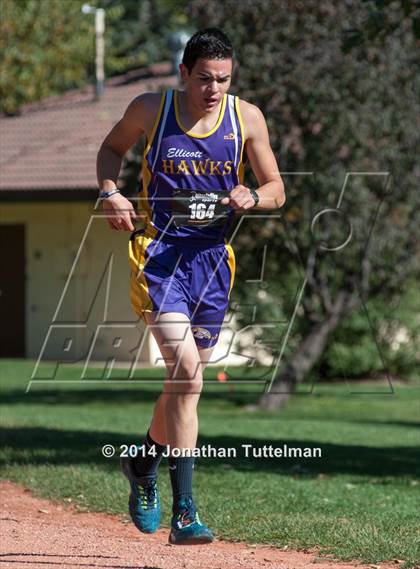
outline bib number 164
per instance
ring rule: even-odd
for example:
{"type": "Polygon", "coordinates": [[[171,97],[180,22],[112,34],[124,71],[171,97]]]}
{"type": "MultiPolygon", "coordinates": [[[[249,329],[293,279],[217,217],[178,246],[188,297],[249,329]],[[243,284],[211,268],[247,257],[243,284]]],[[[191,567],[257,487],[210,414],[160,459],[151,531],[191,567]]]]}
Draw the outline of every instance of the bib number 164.
{"type": "Polygon", "coordinates": [[[190,212],[190,219],[204,220],[205,219],[212,219],[214,216],[216,204],[211,204],[207,205],[203,203],[196,203],[189,205],[190,212]]]}

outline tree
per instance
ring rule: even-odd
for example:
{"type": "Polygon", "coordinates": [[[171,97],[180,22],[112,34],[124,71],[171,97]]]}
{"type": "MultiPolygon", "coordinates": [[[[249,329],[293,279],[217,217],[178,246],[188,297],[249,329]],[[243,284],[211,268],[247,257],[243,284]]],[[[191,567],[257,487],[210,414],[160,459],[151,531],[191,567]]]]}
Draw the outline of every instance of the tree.
{"type": "Polygon", "coordinates": [[[16,113],[21,105],[27,102],[39,100],[46,97],[86,83],[94,61],[94,46],[90,29],[91,25],[81,12],[82,0],[75,0],[64,3],[60,0],[38,1],[40,0],[2,0],[1,5],[0,32],[0,48],[2,73],[0,77],[0,111],[9,114],[16,113]]]}
{"type": "MultiPolygon", "coordinates": [[[[240,63],[236,85],[241,96],[264,109],[269,126],[272,144],[282,170],[289,172],[314,172],[315,175],[285,176],[287,200],[282,223],[255,224],[254,228],[240,234],[237,247],[241,252],[241,265],[254,265],[259,241],[285,243],[267,263],[272,285],[266,290],[264,302],[257,302],[261,322],[277,310],[289,320],[298,303],[287,359],[279,369],[271,393],[261,396],[260,407],[275,410],[283,405],[298,382],[302,381],[322,358],[334,333],[348,316],[372,299],[389,303],[403,293],[409,279],[419,275],[419,251],[416,240],[416,213],[420,200],[416,185],[416,154],[418,103],[415,97],[414,59],[415,45],[410,17],[402,20],[397,28],[381,38],[381,43],[363,42],[349,51],[344,50],[345,32],[367,17],[369,7],[358,2],[290,2],[244,0],[239,7],[230,2],[196,0],[192,3],[191,15],[202,26],[221,26],[233,40],[240,63]],[[296,304],[296,294],[290,294],[279,304],[279,289],[301,290],[302,300],[296,304]],[[346,189],[341,200],[340,193],[346,180],[346,189]]],[[[236,285],[242,298],[250,294],[240,274],[236,285]]]]}
{"type": "Polygon", "coordinates": [[[377,43],[383,43],[387,36],[396,32],[403,22],[410,21],[413,35],[418,39],[420,38],[420,8],[419,3],[415,0],[362,0],[365,5],[365,9],[360,12],[360,18],[355,17],[353,27],[349,28],[344,31],[343,51],[348,52],[353,49],[354,46],[371,43],[373,39],[377,43]]]}
{"type": "MultiPolygon", "coordinates": [[[[95,63],[94,17],[82,14],[81,10],[84,0],[3,0],[0,4],[1,13],[0,26],[0,45],[2,72],[0,79],[0,111],[9,114],[18,113],[21,106],[26,103],[62,93],[71,88],[83,86],[94,80],[95,63]]],[[[183,2],[178,0],[91,0],[91,6],[106,8],[105,42],[106,46],[105,65],[105,76],[110,77],[140,67],[161,61],[169,57],[168,37],[171,32],[186,24],[186,18],[182,10],[183,2]]]]}
{"type": "Polygon", "coordinates": [[[94,5],[105,9],[107,22],[106,45],[106,76],[112,76],[117,75],[136,68],[169,59],[171,54],[168,44],[168,36],[180,27],[187,27],[187,19],[183,11],[184,4],[183,0],[94,0],[94,5]]]}

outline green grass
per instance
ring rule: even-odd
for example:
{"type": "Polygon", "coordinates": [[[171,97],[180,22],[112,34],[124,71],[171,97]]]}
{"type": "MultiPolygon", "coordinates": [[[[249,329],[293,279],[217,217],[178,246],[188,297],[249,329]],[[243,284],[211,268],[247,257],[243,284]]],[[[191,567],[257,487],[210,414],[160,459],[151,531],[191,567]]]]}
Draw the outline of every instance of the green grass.
{"type": "MultiPolygon", "coordinates": [[[[302,386],[282,413],[247,412],[244,405],[257,401],[259,385],[236,385],[234,393],[229,391],[231,383],[206,387],[199,405],[200,428],[198,445],[236,448],[237,458],[199,458],[195,470],[195,496],[203,519],[223,538],[294,548],[320,548],[322,552],[344,560],[355,559],[372,563],[395,559],[405,559],[405,567],[413,567],[420,563],[418,517],[419,493],[419,391],[415,385],[395,385],[393,394],[387,385],[363,383],[326,385],[302,386]],[[317,459],[246,459],[241,444],[322,448],[322,457],[317,459]]],[[[3,477],[24,484],[38,495],[58,500],[69,499],[82,510],[126,513],[127,485],[119,471],[118,458],[106,459],[101,456],[101,445],[138,444],[149,423],[157,390],[156,385],[103,382],[93,383],[33,383],[29,392],[25,393],[34,363],[2,360],[1,364],[3,446],[2,455],[3,477]]],[[[170,511],[170,479],[162,463],[160,485],[163,499],[164,525],[168,526],[170,511]]],[[[142,370],[137,377],[161,378],[162,371],[142,370]]],[[[215,370],[209,369],[206,378],[214,380],[215,370]]],[[[70,369],[61,373],[61,378],[72,377],[70,369]]],[[[247,377],[236,370],[235,377],[247,377]]]]}

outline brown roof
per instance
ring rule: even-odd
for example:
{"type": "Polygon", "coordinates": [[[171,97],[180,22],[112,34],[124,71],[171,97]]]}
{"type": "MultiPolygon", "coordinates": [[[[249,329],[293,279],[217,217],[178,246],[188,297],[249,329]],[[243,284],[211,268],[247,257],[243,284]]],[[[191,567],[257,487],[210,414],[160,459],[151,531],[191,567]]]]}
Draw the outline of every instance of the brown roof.
{"type": "Polygon", "coordinates": [[[133,73],[107,81],[102,98],[98,101],[93,100],[93,87],[70,92],[60,97],[50,98],[40,103],[26,105],[19,116],[0,118],[0,199],[10,197],[17,191],[40,190],[48,193],[52,190],[80,190],[96,190],[96,156],[100,145],[107,133],[120,118],[129,102],[140,93],[150,91],[158,91],[164,86],[176,86],[177,76],[168,74],[170,70],[169,64],[160,64],[147,69],[143,74],[149,76],[137,79],[133,73]]]}

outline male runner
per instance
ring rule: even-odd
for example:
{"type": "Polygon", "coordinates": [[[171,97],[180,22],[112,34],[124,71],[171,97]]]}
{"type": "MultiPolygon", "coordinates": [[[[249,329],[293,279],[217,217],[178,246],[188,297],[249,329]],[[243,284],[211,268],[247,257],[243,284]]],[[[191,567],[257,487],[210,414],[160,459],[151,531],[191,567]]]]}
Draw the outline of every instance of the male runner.
{"type": "Polygon", "coordinates": [[[123,471],[130,483],[129,511],[137,529],[147,533],[156,531],[160,522],[160,502],[156,482],[158,465],[166,445],[170,447],[169,465],[173,496],[170,544],[206,543],[213,541],[212,531],[199,520],[192,492],[192,474],[195,460],[183,449],[195,449],[198,431],[197,405],[202,387],[203,370],[217,341],[234,278],[235,262],[233,251],[224,238],[233,215],[252,209],[277,209],[285,202],[283,183],[271,147],[264,117],[258,108],[229,94],[233,65],[233,48],[227,36],[215,27],[194,33],[186,45],[180,70],[185,91],[169,90],[164,94],[148,93],[139,96],[130,103],[123,117],[106,137],[98,153],[97,172],[103,206],[110,228],[132,232],[129,245],[131,272],[131,297],[133,308],[151,328],[166,364],[167,374],[162,392],[156,403],[152,421],[144,443],[146,449],[154,447],[156,452],[121,460],[123,471]],[[147,137],[142,170],[143,186],[140,196],[146,216],[145,229],[135,232],[133,222],[137,216],[130,202],[117,191],[117,180],[123,155],[143,135],[147,137]],[[257,192],[242,184],[245,152],[259,185],[257,192]],[[185,455],[177,456],[171,449],[182,449],[185,455]]]}

